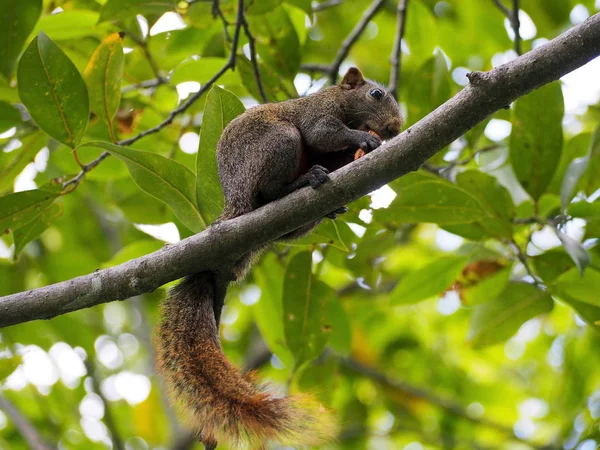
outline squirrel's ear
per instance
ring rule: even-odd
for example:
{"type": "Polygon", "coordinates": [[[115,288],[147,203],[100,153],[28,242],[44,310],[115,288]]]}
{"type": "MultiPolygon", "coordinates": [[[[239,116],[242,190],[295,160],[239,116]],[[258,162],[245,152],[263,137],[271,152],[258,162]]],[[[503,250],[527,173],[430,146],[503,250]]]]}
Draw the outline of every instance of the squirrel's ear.
{"type": "Polygon", "coordinates": [[[351,67],[346,73],[340,83],[340,86],[346,89],[353,89],[362,85],[366,82],[360,70],[355,67],[351,67]]]}

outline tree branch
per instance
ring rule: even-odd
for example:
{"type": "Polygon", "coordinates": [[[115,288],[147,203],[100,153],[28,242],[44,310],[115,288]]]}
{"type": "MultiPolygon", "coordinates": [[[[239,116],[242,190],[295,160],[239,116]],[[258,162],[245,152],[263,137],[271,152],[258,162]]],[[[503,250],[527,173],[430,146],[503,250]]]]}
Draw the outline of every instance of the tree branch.
{"type": "Polygon", "coordinates": [[[400,380],[389,378],[383,373],[371,367],[364,365],[353,359],[348,359],[340,358],[341,364],[346,367],[383,385],[403,392],[437,406],[441,408],[455,416],[465,419],[478,425],[487,427],[495,430],[507,436],[509,439],[518,441],[536,449],[545,449],[549,447],[540,447],[515,435],[510,426],[506,426],[490,419],[474,417],[468,413],[466,409],[459,403],[451,399],[442,397],[422,388],[413,385],[400,380]]]}
{"type": "Polygon", "coordinates": [[[31,450],[53,450],[53,448],[44,442],[37,431],[33,426],[10,401],[1,395],[0,396],[0,409],[3,410],[12,421],[14,425],[28,445],[31,450]]]}
{"type": "Polygon", "coordinates": [[[331,7],[336,6],[342,3],[342,0],[329,0],[316,4],[313,1],[312,11],[314,12],[312,13],[321,11],[331,7]]]}
{"type": "Polygon", "coordinates": [[[397,13],[397,27],[396,36],[393,49],[390,60],[391,66],[390,82],[387,90],[399,101],[399,95],[398,90],[400,82],[401,70],[401,42],[404,36],[407,13],[408,0],[398,0],[397,13]]]}
{"type": "Polygon", "coordinates": [[[145,89],[157,87],[168,82],[167,78],[161,77],[163,78],[156,78],[140,82],[125,86],[121,90],[121,94],[123,94],[134,91],[140,89],[145,89]]]}
{"type": "Polygon", "coordinates": [[[267,103],[268,101],[264,88],[261,75],[258,64],[257,55],[255,45],[255,40],[254,36],[250,33],[249,25],[246,19],[245,15],[243,15],[243,20],[242,24],[243,28],[248,40],[250,55],[250,60],[252,65],[255,78],[260,97],[263,103],[267,103]]]}
{"type": "Polygon", "coordinates": [[[448,101],[410,128],[374,151],[331,174],[329,181],[317,189],[304,188],[243,216],[216,224],[204,231],[153,253],[120,265],[52,285],[0,298],[0,327],[37,319],[49,318],[72,311],[115,300],[120,300],[154,290],[166,283],[186,275],[206,270],[216,271],[252,249],[269,242],[369,193],[399,177],[417,169],[434,154],[496,111],[505,107],[522,95],[555,80],[585,64],[600,54],[600,12],[549,42],[508,63],[487,72],[474,72],[469,74],[470,84],[448,101]]]}
{"type": "Polygon", "coordinates": [[[374,0],[354,28],[342,43],[333,62],[329,65],[325,66],[308,64],[301,67],[305,70],[312,71],[320,71],[328,74],[331,84],[336,84],[339,70],[342,63],[349,53],[351,48],[362,34],[368,24],[371,20],[384,4],[386,0],[374,0]]]}
{"type": "Polygon", "coordinates": [[[522,54],[521,49],[521,39],[519,29],[520,29],[519,10],[519,0],[512,0],[512,11],[503,4],[501,0],[492,0],[495,5],[499,8],[508,19],[510,23],[513,30],[514,36],[514,47],[515,51],[519,56],[522,54]]]}
{"type": "MultiPolygon", "coordinates": [[[[170,112],[168,117],[156,126],[144,131],[133,137],[117,142],[117,145],[128,146],[147,136],[158,132],[172,123],[177,116],[183,113],[188,109],[228,70],[235,68],[236,62],[240,31],[245,20],[244,15],[244,11],[243,0],[238,0],[238,10],[235,29],[232,44],[232,48],[228,60],[222,68],[195,93],[188,98],[178,107],[170,112]]],[[[105,151],[100,156],[90,163],[83,166],[79,174],[73,178],[63,183],[63,189],[72,184],[74,190],[85,175],[85,174],[96,167],[103,160],[111,155],[105,151]]]]}
{"type": "Polygon", "coordinates": [[[110,433],[110,434],[114,450],[124,450],[125,448],[124,444],[116,425],[111,406],[102,392],[100,388],[100,383],[96,373],[95,365],[88,358],[85,362],[86,369],[90,377],[93,391],[100,399],[104,406],[104,422],[110,433]]]}
{"type": "Polygon", "coordinates": [[[519,56],[522,54],[521,47],[520,24],[519,13],[520,6],[519,8],[519,0],[512,0],[513,9],[512,10],[512,14],[509,19],[511,23],[513,29],[514,35],[514,41],[515,51],[519,56]]]}

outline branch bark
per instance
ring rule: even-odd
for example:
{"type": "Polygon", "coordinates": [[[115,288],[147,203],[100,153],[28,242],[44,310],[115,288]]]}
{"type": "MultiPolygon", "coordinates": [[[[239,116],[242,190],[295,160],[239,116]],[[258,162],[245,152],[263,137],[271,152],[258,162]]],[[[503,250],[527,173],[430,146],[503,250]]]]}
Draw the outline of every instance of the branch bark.
{"type": "Polygon", "coordinates": [[[416,124],[375,151],[331,174],[331,180],[316,190],[304,188],[248,214],[210,227],[204,231],[153,253],[117,266],[49,286],[0,298],[0,327],[38,319],[50,318],[57,315],[111,301],[124,299],[152,291],[166,283],[189,274],[205,270],[215,271],[251,249],[271,241],[371,192],[389,182],[419,168],[426,160],[497,110],[504,108],[519,97],[582,66],[600,54],[600,12],[547,43],[520,57],[489,72],[472,72],[469,77],[471,83],[455,96],[416,124]]]}

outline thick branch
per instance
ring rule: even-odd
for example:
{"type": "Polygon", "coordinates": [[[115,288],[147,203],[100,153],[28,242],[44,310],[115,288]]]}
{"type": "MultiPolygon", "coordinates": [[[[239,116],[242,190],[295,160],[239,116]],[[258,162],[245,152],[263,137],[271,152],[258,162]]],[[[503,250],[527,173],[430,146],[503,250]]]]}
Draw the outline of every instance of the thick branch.
{"type": "Polygon", "coordinates": [[[166,283],[189,274],[205,270],[217,270],[235,258],[286,233],[296,229],[418,168],[431,156],[496,111],[505,107],[522,95],[555,80],[583,65],[600,54],[600,14],[596,14],[553,40],[510,62],[485,73],[475,72],[470,74],[471,83],[455,96],[416,124],[378,149],[331,174],[331,180],[316,190],[304,188],[243,216],[214,225],[205,231],[148,255],[111,268],[97,271],[89,275],[37,289],[0,298],[0,327],[32,320],[53,317],[57,315],[111,301],[124,299],[154,290],[166,283]]]}

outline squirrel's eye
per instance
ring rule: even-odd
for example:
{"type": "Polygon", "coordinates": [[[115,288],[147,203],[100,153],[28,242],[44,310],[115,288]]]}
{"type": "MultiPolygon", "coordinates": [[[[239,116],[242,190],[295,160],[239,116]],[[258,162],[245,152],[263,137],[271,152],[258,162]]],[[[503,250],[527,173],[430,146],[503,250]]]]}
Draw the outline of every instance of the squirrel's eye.
{"type": "Polygon", "coordinates": [[[380,100],[384,95],[382,90],[380,89],[374,89],[369,92],[371,96],[378,100],[380,100]]]}

